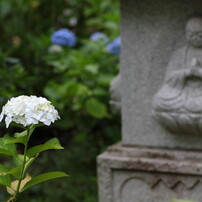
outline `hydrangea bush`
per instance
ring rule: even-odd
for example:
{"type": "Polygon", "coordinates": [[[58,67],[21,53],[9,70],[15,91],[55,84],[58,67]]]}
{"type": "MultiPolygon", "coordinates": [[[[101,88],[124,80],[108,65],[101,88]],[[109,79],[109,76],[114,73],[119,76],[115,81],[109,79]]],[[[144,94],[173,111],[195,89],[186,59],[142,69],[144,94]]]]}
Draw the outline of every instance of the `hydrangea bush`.
{"type": "Polygon", "coordinates": [[[63,46],[67,46],[72,47],[76,45],[76,38],[75,34],[71,31],[67,29],[61,29],[59,30],[54,32],[52,36],[51,37],[51,41],[54,45],[55,44],[63,46]]]}
{"type": "Polygon", "coordinates": [[[94,41],[98,41],[106,43],[110,40],[109,39],[106,34],[105,34],[101,32],[97,32],[93,33],[90,37],[90,40],[94,41]]]}
{"type": "Polygon", "coordinates": [[[8,128],[10,124],[14,124],[23,130],[22,132],[16,133],[12,136],[6,134],[4,137],[0,138],[0,154],[6,155],[12,157],[16,165],[10,168],[1,164],[0,167],[0,184],[6,187],[7,191],[12,197],[6,202],[13,202],[17,201],[20,193],[35,185],[48,180],[61,177],[65,177],[68,175],[63,172],[49,172],[41,174],[37,176],[33,177],[29,174],[28,169],[32,163],[37,157],[40,153],[46,150],[53,149],[63,149],[59,142],[57,138],[52,139],[43,144],[29,148],[28,147],[28,143],[31,136],[35,128],[44,125],[49,125],[55,121],[60,118],[57,111],[51,103],[45,98],[33,96],[23,96],[25,95],[16,97],[10,99],[3,108],[0,117],[0,122],[5,116],[6,127],[8,128]],[[16,144],[20,144],[19,143],[24,145],[24,150],[23,154],[19,154],[16,148],[16,144]]]}
{"type": "MultiPolygon", "coordinates": [[[[20,202],[69,201],[75,202],[79,201],[86,202],[93,202],[97,201],[96,161],[96,156],[102,152],[105,148],[120,139],[120,120],[119,116],[114,116],[108,103],[109,99],[109,95],[108,90],[110,81],[118,72],[118,55],[113,55],[106,50],[107,44],[119,35],[119,8],[120,2],[117,0],[103,0],[99,1],[91,0],[71,0],[65,1],[45,0],[41,1],[37,0],[24,1],[0,0],[0,30],[1,28],[0,61],[1,65],[0,72],[0,106],[2,107],[9,98],[25,94],[35,95],[46,97],[58,109],[61,119],[52,124],[48,127],[37,127],[29,142],[29,145],[41,144],[49,138],[60,136],[62,145],[68,147],[68,151],[61,152],[56,150],[56,155],[52,155],[52,151],[48,151],[41,154],[29,171],[35,176],[39,175],[38,170],[46,173],[46,168],[51,168],[53,164],[56,170],[68,170],[72,177],[68,179],[68,184],[62,179],[51,182],[51,186],[47,186],[46,183],[42,183],[23,193],[23,197],[19,198],[20,202]],[[65,45],[53,44],[50,37],[59,30],[65,28],[76,34],[76,45],[71,47],[65,45]],[[110,39],[107,43],[91,41],[88,37],[97,32],[103,33],[110,39]],[[30,201],[30,196],[36,197],[30,201]],[[37,134],[46,134],[42,136],[37,134]]],[[[5,201],[6,195],[4,189],[0,189],[0,201],[5,201]]],[[[1,124],[1,134],[4,134],[7,129],[1,124]]],[[[10,123],[8,130],[12,133],[15,130],[10,123]]],[[[0,161],[7,163],[2,156],[0,161]]],[[[19,145],[19,150],[23,145],[19,145]]]]}
{"type": "Polygon", "coordinates": [[[112,55],[116,55],[120,54],[121,46],[121,37],[116,37],[112,42],[108,44],[106,48],[108,52],[112,54],[112,55]]]}

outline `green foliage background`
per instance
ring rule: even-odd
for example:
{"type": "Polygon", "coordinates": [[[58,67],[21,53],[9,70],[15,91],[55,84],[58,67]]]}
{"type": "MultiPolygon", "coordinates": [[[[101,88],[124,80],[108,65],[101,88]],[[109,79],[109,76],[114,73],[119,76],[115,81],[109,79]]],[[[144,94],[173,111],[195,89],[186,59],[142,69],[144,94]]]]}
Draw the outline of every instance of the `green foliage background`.
{"type": "MultiPolygon", "coordinates": [[[[96,31],[100,31],[109,36],[110,40],[119,35],[119,0],[88,0],[84,1],[80,0],[28,0],[26,1],[0,0],[0,31],[1,35],[0,56],[0,107],[11,97],[24,94],[42,96],[47,97],[56,106],[62,119],[50,127],[45,127],[36,130],[31,140],[31,145],[43,143],[51,137],[57,137],[66,149],[65,151],[52,151],[42,154],[32,169],[32,173],[38,174],[45,171],[60,170],[68,173],[70,177],[66,179],[60,179],[39,185],[24,193],[19,201],[41,202],[39,201],[48,202],[62,201],[75,202],[97,202],[96,156],[106,149],[107,145],[114,143],[120,139],[120,123],[119,116],[113,114],[108,103],[109,99],[109,95],[108,90],[111,79],[117,74],[119,67],[119,60],[118,56],[113,56],[106,52],[106,44],[99,42],[93,42],[89,40],[89,36],[96,31]],[[77,35],[77,43],[76,47],[72,48],[65,47],[62,52],[54,53],[50,53],[48,49],[50,45],[50,37],[53,32],[60,28],[67,28],[72,30],[77,35]]],[[[6,196],[4,190],[0,190],[0,201],[6,201],[6,196]]],[[[5,131],[5,125],[1,123],[1,136],[5,131]]],[[[6,159],[1,158],[1,162],[5,163],[6,159]]],[[[9,132],[13,132],[16,128],[11,128],[9,132]]]]}

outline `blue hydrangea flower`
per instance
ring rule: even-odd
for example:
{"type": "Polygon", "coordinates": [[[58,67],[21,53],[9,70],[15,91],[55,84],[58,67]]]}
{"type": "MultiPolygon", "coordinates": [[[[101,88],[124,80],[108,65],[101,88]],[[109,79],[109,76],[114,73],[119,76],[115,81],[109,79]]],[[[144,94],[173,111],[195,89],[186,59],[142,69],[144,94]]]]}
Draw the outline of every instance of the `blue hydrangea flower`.
{"type": "Polygon", "coordinates": [[[71,47],[75,46],[76,42],[76,38],[75,34],[71,31],[67,29],[61,29],[59,30],[54,32],[51,37],[51,42],[54,44],[65,46],[67,46],[71,47]]]}
{"type": "Polygon", "coordinates": [[[93,33],[90,37],[90,40],[95,41],[100,41],[105,43],[109,41],[108,37],[103,33],[99,32],[97,32],[93,33]]]}
{"type": "Polygon", "coordinates": [[[115,38],[112,42],[107,45],[106,49],[109,53],[113,55],[117,55],[120,54],[121,46],[121,37],[116,37],[118,38],[115,38]]]}

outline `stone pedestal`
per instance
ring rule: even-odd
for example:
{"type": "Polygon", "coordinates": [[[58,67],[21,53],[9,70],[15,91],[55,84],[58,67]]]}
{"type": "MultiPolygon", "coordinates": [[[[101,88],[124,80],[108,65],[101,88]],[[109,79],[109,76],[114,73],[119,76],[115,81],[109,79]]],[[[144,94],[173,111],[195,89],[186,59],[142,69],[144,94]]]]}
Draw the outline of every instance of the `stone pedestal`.
{"type": "Polygon", "coordinates": [[[170,200],[174,198],[187,199],[191,199],[200,202],[202,198],[202,152],[177,150],[159,149],[140,147],[125,147],[121,144],[117,144],[108,148],[108,151],[100,155],[97,160],[98,164],[99,190],[99,202],[170,202],[170,200]]]}
{"type": "MultiPolygon", "coordinates": [[[[121,5],[121,36],[122,40],[121,55],[121,105],[122,127],[122,143],[109,148],[107,152],[102,154],[98,158],[99,194],[99,202],[169,202],[173,198],[190,199],[202,201],[202,131],[202,62],[202,0],[122,0],[121,5]]],[[[117,89],[112,88],[114,92],[117,89]]]]}

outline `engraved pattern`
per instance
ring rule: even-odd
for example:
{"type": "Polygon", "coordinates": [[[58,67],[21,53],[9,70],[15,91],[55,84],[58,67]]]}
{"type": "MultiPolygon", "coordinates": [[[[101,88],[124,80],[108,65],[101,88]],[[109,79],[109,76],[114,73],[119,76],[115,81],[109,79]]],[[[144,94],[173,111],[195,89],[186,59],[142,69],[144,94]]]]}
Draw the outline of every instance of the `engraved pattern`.
{"type": "Polygon", "coordinates": [[[201,160],[202,156],[202,152],[198,152],[188,151],[159,149],[134,147],[123,147],[120,143],[109,148],[109,152],[106,152],[99,156],[97,160],[98,166],[99,188],[99,202],[169,202],[173,198],[190,199],[198,201],[201,201],[202,195],[202,165],[201,160]]]}
{"type": "Polygon", "coordinates": [[[180,197],[187,200],[187,196],[191,197],[192,199],[197,200],[201,196],[193,196],[201,189],[202,185],[199,177],[195,176],[192,177],[188,176],[187,177],[178,175],[156,174],[150,173],[151,174],[145,173],[137,173],[132,173],[132,176],[126,178],[120,188],[120,193],[118,201],[123,202],[134,202],[134,198],[137,199],[138,197],[138,202],[167,202],[171,199],[175,197],[180,197]],[[132,192],[130,191],[135,190],[132,192]]]}

